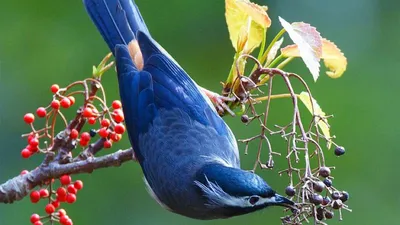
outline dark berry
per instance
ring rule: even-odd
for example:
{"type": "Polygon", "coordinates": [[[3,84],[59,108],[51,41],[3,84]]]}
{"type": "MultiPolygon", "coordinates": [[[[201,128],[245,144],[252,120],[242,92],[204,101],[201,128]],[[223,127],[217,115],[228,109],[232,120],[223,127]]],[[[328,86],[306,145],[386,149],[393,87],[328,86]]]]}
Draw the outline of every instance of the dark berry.
{"type": "Polygon", "coordinates": [[[327,196],[323,198],[322,206],[323,204],[324,206],[329,204],[331,201],[331,199],[327,196]]]}
{"type": "Polygon", "coordinates": [[[296,191],[294,187],[292,186],[287,186],[285,190],[286,195],[290,196],[291,197],[295,195],[296,191]]]}
{"type": "Polygon", "coordinates": [[[249,121],[249,119],[248,115],[245,114],[241,116],[241,121],[244,123],[248,123],[249,121]]]}
{"type": "Polygon", "coordinates": [[[310,199],[310,202],[316,205],[320,205],[323,201],[323,197],[322,196],[318,194],[314,194],[310,199]]]}
{"type": "Polygon", "coordinates": [[[330,211],[326,211],[325,214],[324,213],[326,219],[332,219],[334,215],[334,213],[330,211]]]}
{"type": "Polygon", "coordinates": [[[335,200],[339,199],[341,196],[341,195],[338,191],[334,191],[331,195],[332,199],[335,200]]]}
{"type": "Polygon", "coordinates": [[[340,156],[345,154],[345,148],[341,146],[337,146],[335,149],[335,151],[334,151],[336,156],[340,156]]]}
{"type": "Polygon", "coordinates": [[[349,193],[345,191],[344,190],[341,194],[340,199],[342,202],[346,202],[349,198],[349,193]]]}
{"type": "Polygon", "coordinates": [[[327,187],[331,187],[332,185],[332,180],[328,178],[325,178],[323,181],[323,182],[327,187]]]}
{"type": "Polygon", "coordinates": [[[329,177],[331,172],[329,168],[327,167],[321,167],[319,170],[319,175],[326,178],[327,177],[329,177]]]}
{"type": "Polygon", "coordinates": [[[334,201],[332,206],[334,209],[338,209],[342,207],[343,204],[341,200],[339,199],[334,201]]]}
{"type": "Polygon", "coordinates": [[[318,220],[322,220],[323,218],[324,213],[324,209],[320,207],[319,208],[318,207],[316,211],[317,213],[317,218],[318,220]]]}
{"type": "Polygon", "coordinates": [[[325,184],[321,181],[319,181],[313,184],[314,191],[315,190],[317,192],[322,192],[325,188],[325,184]]]}
{"type": "Polygon", "coordinates": [[[95,137],[97,133],[95,129],[90,129],[90,132],[89,130],[90,137],[95,137]]]}

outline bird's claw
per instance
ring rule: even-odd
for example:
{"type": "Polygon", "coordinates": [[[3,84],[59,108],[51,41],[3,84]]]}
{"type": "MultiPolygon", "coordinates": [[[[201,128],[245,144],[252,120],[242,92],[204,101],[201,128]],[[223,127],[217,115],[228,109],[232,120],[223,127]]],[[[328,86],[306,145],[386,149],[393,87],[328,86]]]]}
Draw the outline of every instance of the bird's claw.
{"type": "Polygon", "coordinates": [[[215,106],[217,111],[220,115],[224,115],[226,111],[227,112],[232,116],[235,116],[235,114],[230,108],[227,103],[229,102],[233,102],[237,99],[234,97],[227,97],[216,94],[211,100],[215,106]]]}
{"type": "Polygon", "coordinates": [[[230,102],[234,102],[236,101],[236,97],[230,97],[222,96],[216,93],[201,87],[201,89],[205,95],[209,98],[214,105],[217,111],[221,116],[225,114],[225,112],[228,112],[231,116],[235,116],[235,114],[230,108],[227,103],[230,102]]]}

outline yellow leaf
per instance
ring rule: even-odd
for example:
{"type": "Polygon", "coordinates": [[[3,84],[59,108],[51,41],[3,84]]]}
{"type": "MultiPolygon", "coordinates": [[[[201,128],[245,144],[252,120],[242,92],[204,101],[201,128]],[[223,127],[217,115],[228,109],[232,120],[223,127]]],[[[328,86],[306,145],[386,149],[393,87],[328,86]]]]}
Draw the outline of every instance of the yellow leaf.
{"type": "Polygon", "coordinates": [[[330,70],[326,72],[329,77],[334,78],[338,78],[342,76],[347,67],[347,59],[338,47],[332,42],[324,38],[322,40],[323,47],[322,45],[322,57],[324,61],[325,66],[330,70]]]}
{"type": "MultiPolygon", "coordinates": [[[[314,98],[310,98],[310,96],[307,92],[303,92],[298,96],[303,103],[311,113],[314,116],[318,116],[314,118],[316,123],[317,123],[321,130],[323,135],[329,140],[330,140],[331,137],[330,132],[330,127],[328,123],[328,121],[325,117],[326,117],[325,111],[324,113],[321,108],[317,102],[314,98]]],[[[328,141],[328,148],[330,148],[332,143],[331,142],[331,141],[328,141]]]]}
{"type": "Polygon", "coordinates": [[[267,7],[260,6],[247,0],[226,0],[226,19],[230,36],[231,41],[233,46],[237,52],[251,53],[255,48],[259,46],[263,39],[263,35],[266,29],[271,25],[271,21],[266,12],[267,7]]]}
{"type": "MultiPolygon", "coordinates": [[[[324,61],[325,66],[330,70],[325,73],[330,77],[333,78],[338,78],[342,76],[347,67],[347,59],[338,47],[332,42],[322,37],[322,53],[321,57],[324,61]]],[[[300,57],[300,54],[296,44],[290,45],[283,48],[281,50],[282,55],[286,57],[300,57]]]]}
{"type": "Polygon", "coordinates": [[[273,45],[268,53],[267,58],[265,65],[269,65],[275,58],[277,53],[283,42],[284,38],[282,36],[282,38],[274,43],[274,45],[273,45]]]}

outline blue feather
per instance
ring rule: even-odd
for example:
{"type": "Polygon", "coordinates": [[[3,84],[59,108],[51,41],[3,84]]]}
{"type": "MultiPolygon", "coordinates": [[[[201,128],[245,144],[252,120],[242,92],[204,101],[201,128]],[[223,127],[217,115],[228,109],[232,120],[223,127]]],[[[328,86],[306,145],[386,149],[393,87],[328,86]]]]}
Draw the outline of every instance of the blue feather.
{"type": "Polygon", "coordinates": [[[92,20],[95,24],[112,52],[114,53],[115,46],[119,44],[124,44],[126,45],[130,42],[135,39],[135,35],[139,30],[148,34],[150,33],[137,7],[134,3],[134,1],[128,0],[115,0],[111,1],[101,0],[83,0],[86,9],[92,20]]]}

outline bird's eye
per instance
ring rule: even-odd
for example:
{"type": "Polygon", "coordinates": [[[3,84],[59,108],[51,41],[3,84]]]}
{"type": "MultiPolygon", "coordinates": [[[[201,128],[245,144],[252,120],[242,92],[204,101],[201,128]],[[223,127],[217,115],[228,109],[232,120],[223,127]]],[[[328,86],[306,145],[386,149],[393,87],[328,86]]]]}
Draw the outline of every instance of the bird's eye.
{"type": "Polygon", "coordinates": [[[253,196],[251,198],[250,196],[249,202],[251,205],[255,205],[259,200],[259,197],[253,196]]]}

